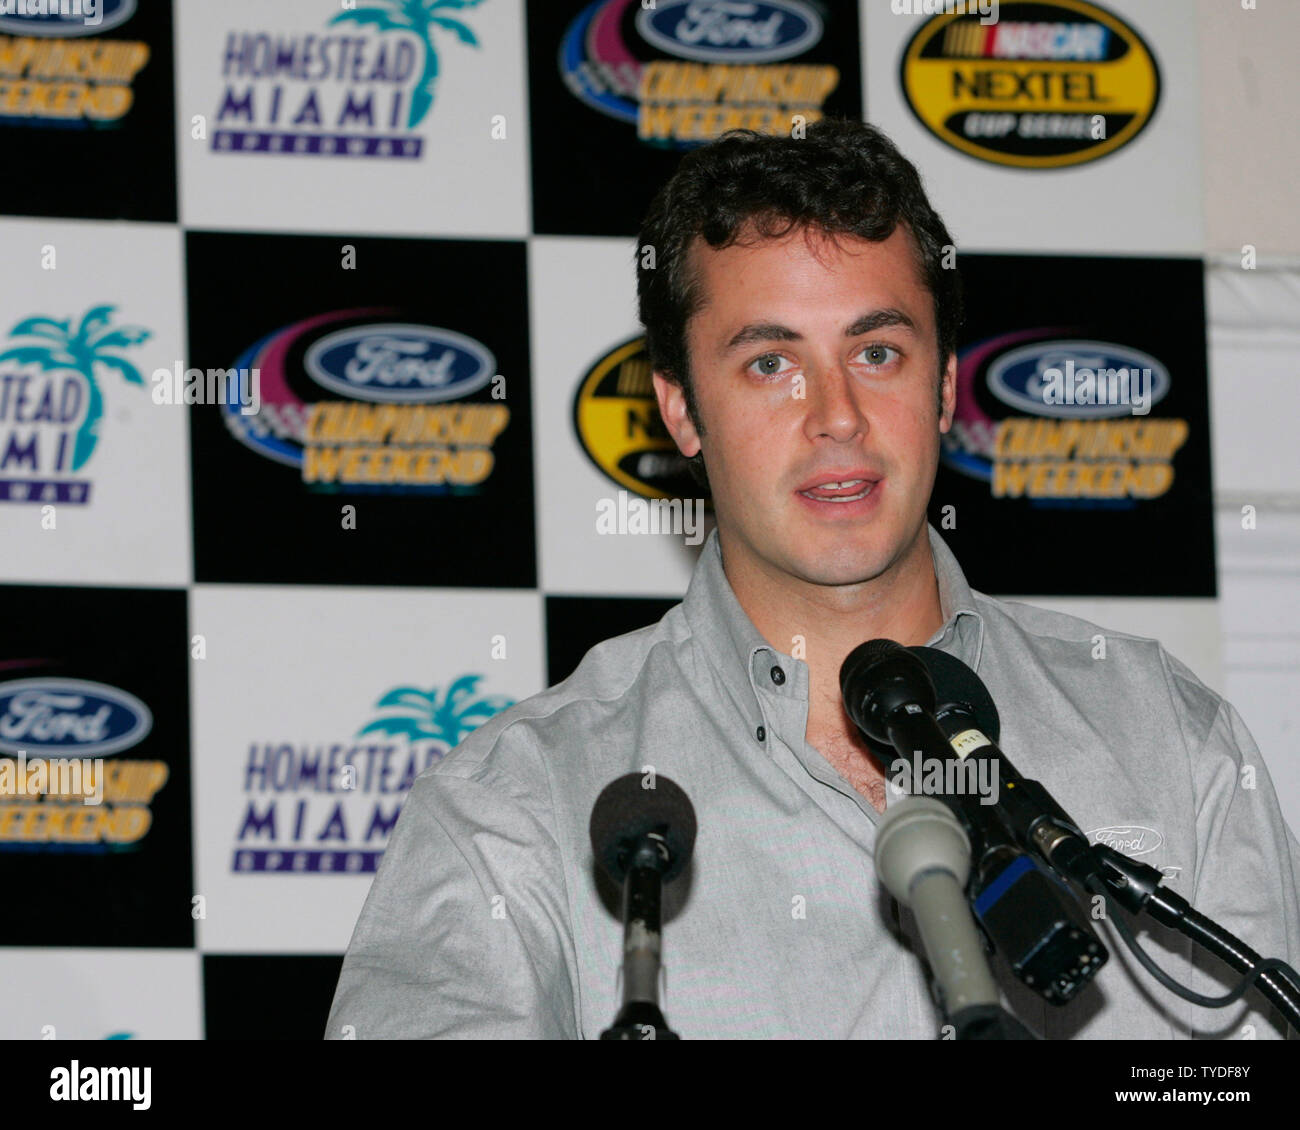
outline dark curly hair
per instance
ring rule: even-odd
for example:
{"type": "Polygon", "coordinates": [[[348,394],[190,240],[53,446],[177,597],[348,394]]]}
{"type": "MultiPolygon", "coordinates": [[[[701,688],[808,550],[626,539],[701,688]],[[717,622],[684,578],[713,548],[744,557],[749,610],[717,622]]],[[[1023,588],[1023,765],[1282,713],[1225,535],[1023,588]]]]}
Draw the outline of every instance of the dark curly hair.
{"type": "MultiPolygon", "coordinates": [[[[797,227],[817,228],[830,235],[846,234],[875,242],[886,240],[901,222],[910,231],[919,254],[919,268],[933,299],[940,358],[940,379],[948,356],[955,352],[963,310],[959,274],[942,262],[952,242],[944,223],[927,201],[918,172],[877,127],[854,119],[822,118],[808,127],[802,139],[735,129],[684,156],[674,174],[653,199],[641,228],[636,249],[638,306],[652,368],[682,388],[689,417],[702,436],[686,338],[686,325],[703,301],[699,280],[689,268],[688,250],[697,235],[717,250],[732,245],[749,226],[760,238],[779,238],[797,227]],[[644,249],[653,248],[653,266],[646,266],[644,249]]],[[[702,487],[709,488],[701,453],[689,459],[690,470],[702,487]]]]}

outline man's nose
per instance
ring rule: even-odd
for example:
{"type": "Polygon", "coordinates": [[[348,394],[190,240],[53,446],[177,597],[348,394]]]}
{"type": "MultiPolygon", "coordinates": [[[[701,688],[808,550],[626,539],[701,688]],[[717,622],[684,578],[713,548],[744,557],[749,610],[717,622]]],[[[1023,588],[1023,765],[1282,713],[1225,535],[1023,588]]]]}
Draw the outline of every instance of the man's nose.
{"type": "Polygon", "coordinates": [[[841,363],[829,363],[808,374],[805,387],[807,403],[806,429],[809,439],[816,439],[823,435],[842,442],[853,438],[860,433],[866,434],[868,423],[860,405],[851,375],[841,363]]]}

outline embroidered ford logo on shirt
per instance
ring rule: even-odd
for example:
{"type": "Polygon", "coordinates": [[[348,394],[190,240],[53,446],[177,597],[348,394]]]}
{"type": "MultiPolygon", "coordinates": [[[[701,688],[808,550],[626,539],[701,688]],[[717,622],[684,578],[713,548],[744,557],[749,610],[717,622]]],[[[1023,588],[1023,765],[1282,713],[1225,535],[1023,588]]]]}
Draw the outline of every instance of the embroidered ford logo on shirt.
{"type": "Polygon", "coordinates": [[[1102,844],[1130,856],[1147,854],[1158,849],[1165,842],[1162,834],[1154,829],[1140,825],[1126,825],[1100,828],[1086,833],[1094,844],[1102,844]]]}

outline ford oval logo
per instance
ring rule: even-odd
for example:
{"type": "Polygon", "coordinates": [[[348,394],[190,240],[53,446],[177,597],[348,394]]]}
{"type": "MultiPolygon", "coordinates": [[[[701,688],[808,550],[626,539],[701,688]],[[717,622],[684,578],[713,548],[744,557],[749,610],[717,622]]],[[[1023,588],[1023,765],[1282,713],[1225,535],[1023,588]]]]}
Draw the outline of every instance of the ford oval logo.
{"type": "Polygon", "coordinates": [[[49,678],[36,678],[0,683],[0,751],[40,756],[49,755],[100,756],[112,754],[139,743],[151,730],[153,719],[148,707],[135,696],[110,686],[84,680],[49,678]]]}
{"type": "Polygon", "coordinates": [[[123,24],[134,14],[138,0],[32,0],[24,6],[31,11],[23,15],[23,6],[13,0],[0,0],[0,32],[29,36],[78,36],[98,34],[123,24]]]}
{"type": "Polygon", "coordinates": [[[798,0],[659,0],[659,4],[640,10],[636,22],[638,32],[650,44],[676,56],[710,62],[739,62],[754,63],[785,59],[803,52],[821,40],[823,24],[816,10],[798,0]]]}
{"type": "Polygon", "coordinates": [[[1116,417],[1131,414],[1139,395],[1146,398],[1145,411],[1168,394],[1171,382],[1167,367],[1149,354],[1118,344],[1079,340],[1053,340],[1021,346],[996,359],[989,367],[986,379],[990,393],[1013,408],[1039,416],[1082,418],[1116,417]],[[1055,380],[1057,392],[1064,385],[1078,390],[1085,371],[1094,374],[1095,388],[1091,403],[1055,403],[1047,392],[1055,380]],[[1049,376],[1049,369],[1061,374],[1060,378],[1049,376]]]}
{"type": "Polygon", "coordinates": [[[337,331],[317,340],[307,351],[303,362],[310,376],[322,386],[345,397],[385,402],[429,402],[447,400],[467,395],[488,384],[495,372],[495,358],[482,344],[466,336],[448,330],[414,324],[370,324],[337,331]]]}
{"type": "Polygon", "coordinates": [[[1146,826],[1132,825],[1099,828],[1087,834],[1094,844],[1101,844],[1127,855],[1143,855],[1157,850],[1163,843],[1163,836],[1157,831],[1146,826]]]}

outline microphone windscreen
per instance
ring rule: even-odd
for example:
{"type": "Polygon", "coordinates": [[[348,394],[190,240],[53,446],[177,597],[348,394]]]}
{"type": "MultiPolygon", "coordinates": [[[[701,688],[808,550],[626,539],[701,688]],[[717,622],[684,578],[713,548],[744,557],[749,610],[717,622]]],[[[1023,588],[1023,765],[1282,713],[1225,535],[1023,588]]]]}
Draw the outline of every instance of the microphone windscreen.
{"type": "Polygon", "coordinates": [[[903,647],[894,640],[885,638],[871,639],[855,648],[846,657],[841,667],[840,678],[842,694],[852,679],[856,681],[865,672],[878,664],[895,656],[903,647]]]}
{"type": "Polygon", "coordinates": [[[603,789],[593,807],[590,822],[590,833],[593,851],[598,862],[615,883],[622,884],[631,848],[643,837],[652,833],[662,836],[668,853],[668,865],[662,876],[664,882],[670,881],[683,871],[690,857],[696,834],[695,812],[684,790],[669,778],[656,774],[633,772],[616,779],[603,789]]]}
{"type": "Polygon", "coordinates": [[[972,668],[960,659],[934,647],[915,646],[907,649],[925,664],[935,689],[940,723],[943,727],[945,711],[955,710],[973,718],[975,726],[995,743],[1000,739],[1000,719],[996,706],[984,683],[972,668]]]}
{"type": "Polygon", "coordinates": [[[840,681],[842,698],[847,715],[869,739],[885,748],[891,748],[885,720],[891,711],[905,704],[916,704],[929,713],[934,709],[933,688],[924,664],[907,648],[893,640],[881,638],[868,641],[853,649],[841,664],[840,681]]]}

